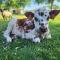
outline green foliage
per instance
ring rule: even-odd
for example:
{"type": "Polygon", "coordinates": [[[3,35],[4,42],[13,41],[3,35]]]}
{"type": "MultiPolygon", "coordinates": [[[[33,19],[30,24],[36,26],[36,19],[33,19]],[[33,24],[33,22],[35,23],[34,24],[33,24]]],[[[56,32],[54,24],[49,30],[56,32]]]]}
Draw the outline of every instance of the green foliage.
{"type": "Polygon", "coordinates": [[[17,1],[19,5],[24,7],[25,6],[28,4],[30,4],[30,1],[28,0],[20,0],[18,1],[17,1]]]}
{"type": "Polygon", "coordinates": [[[34,0],[38,3],[43,3],[44,2],[53,3],[54,0],[34,0]]]}
{"type": "Polygon", "coordinates": [[[48,0],[48,3],[53,3],[55,1],[53,0],[48,0]]]}
{"type": "Polygon", "coordinates": [[[0,8],[2,4],[0,2],[0,8]]]}
{"type": "Polygon", "coordinates": [[[56,1],[60,2],[60,0],[58,0],[56,1]]]}
{"type": "Polygon", "coordinates": [[[30,1],[28,0],[5,0],[5,2],[0,4],[0,6],[6,8],[7,9],[11,8],[10,7],[14,8],[18,8],[22,6],[23,7],[27,5],[28,4],[30,4],[30,1]],[[1,5],[2,5],[3,6],[1,6],[1,5]]]}
{"type": "Polygon", "coordinates": [[[34,0],[38,3],[43,3],[45,1],[43,0],[34,0]]]}

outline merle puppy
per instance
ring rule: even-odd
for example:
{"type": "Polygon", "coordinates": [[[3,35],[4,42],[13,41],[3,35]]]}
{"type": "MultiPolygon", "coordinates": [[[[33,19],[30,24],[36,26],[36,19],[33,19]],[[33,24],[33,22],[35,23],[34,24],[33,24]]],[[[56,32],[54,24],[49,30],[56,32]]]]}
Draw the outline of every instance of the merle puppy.
{"type": "MultiPolygon", "coordinates": [[[[40,42],[41,38],[45,39],[44,38],[50,39],[51,37],[50,31],[48,25],[49,15],[50,17],[49,12],[49,10],[45,8],[41,8],[37,10],[34,12],[33,18],[33,22],[31,26],[30,26],[31,28],[33,24],[35,26],[33,28],[28,31],[30,32],[26,32],[23,28],[25,27],[23,26],[25,21],[26,20],[28,19],[23,19],[22,21],[18,21],[20,20],[15,18],[11,20],[8,24],[8,26],[5,32],[4,33],[4,37],[5,37],[7,42],[11,42],[12,40],[11,35],[10,37],[10,32],[12,35],[13,33],[15,37],[19,36],[19,37],[27,39],[30,39],[34,42],[40,42]],[[18,23],[17,24],[17,22],[18,22],[18,23]]],[[[32,14],[33,14],[33,13],[32,12],[32,14]]],[[[28,24],[27,25],[28,27],[28,24]]]]}

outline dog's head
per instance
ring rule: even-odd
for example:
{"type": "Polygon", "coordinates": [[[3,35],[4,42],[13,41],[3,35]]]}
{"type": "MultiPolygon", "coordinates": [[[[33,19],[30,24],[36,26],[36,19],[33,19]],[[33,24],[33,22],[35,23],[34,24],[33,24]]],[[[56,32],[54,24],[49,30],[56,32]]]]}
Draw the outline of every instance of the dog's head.
{"type": "Polygon", "coordinates": [[[49,10],[45,8],[41,8],[37,10],[36,11],[34,14],[34,18],[35,20],[34,21],[36,29],[37,29],[42,32],[46,32],[48,27],[49,14],[49,10]]]}

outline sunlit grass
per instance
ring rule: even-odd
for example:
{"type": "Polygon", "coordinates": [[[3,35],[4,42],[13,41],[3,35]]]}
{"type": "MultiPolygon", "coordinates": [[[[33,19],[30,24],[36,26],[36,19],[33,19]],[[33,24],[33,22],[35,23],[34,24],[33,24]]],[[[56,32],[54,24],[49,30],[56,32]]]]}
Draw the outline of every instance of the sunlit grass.
{"type": "Polygon", "coordinates": [[[24,15],[17,15],[16,17],[19,19],[23,19],[27,17],[24,15]]]}
{"type": "MultiPolygon", "coordinates": [[[[5,49],[4,48],[3,39],[4,41],[3,32],[6,28],[8,23],[7,19],[5,22],[3,19],[2,20],[0,15],[0,20],[1,21],[0,24],[0,60],[60,60],[60,14],[56,16],[54,20],[52,19],[49,20],[49,27],[51,32],[50,33],[52,34],[52,38],[50,39],[45,39],[40,42],[42,43],[34,43],[28,40],[20,39],[15,39],[18,41],[14,42],[13,42],[6,46],[8,47],[5,49]]],[[[18,17],[16,18],[26,18],[22,15],[15,15],[13,15],[18,17]]]]}

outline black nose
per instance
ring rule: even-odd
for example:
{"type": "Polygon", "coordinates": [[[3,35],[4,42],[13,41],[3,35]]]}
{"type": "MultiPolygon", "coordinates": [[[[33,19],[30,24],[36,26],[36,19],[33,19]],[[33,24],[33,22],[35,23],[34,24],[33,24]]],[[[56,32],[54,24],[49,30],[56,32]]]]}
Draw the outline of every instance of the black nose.
{"type": "Polygon", "coordinates": [[[41,23],[41,27],[42,26],[45,24],[41,23]]]}

